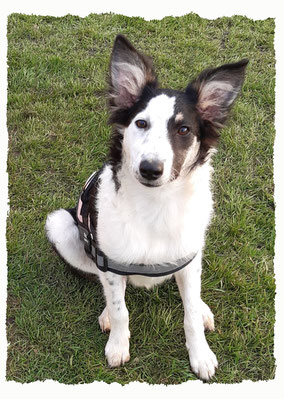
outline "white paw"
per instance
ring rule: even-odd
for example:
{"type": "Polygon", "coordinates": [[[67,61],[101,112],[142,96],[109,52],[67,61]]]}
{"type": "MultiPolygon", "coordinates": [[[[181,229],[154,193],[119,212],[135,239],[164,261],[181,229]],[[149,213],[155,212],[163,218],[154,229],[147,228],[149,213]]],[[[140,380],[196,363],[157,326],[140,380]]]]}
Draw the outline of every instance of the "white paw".
{"type": "Polygon", "coordinates": [[[122,365],[130,360],[129,347],[129,338],[127,337],[124,339],[119,338],[119,342],[117,342],[117,340],[112,339],[110,335],[110,337],[105,348],[105,354],[107,358],[108,363],[110,367],[118,367],[122,365]]]}
{"type": "Polygon", "coordinates": [[[102,331],[103,332],[107,332],[111,330],[110,320],[109,319],[107,307],[106,306],[102,313],[99,317],[98,319],[100,327],[102,331]]]}
{"type": "Polygon", "coordinates": [[[190,364],[193,371],[199,378],[206,381],[213,377],[215,373],[216,368],[218,367],[218,363],[215,354],[212,352],[207,343],[197,348],[190,351],[189,352],[190,364]]]}
{"type": "Polygon", "coordinates": [[[201,307],[201,311],[202,315],[203,323],[205,330],[214,331],[215,328],[214,323],[214,316],[207,304],[202,301],[201,307]]]}

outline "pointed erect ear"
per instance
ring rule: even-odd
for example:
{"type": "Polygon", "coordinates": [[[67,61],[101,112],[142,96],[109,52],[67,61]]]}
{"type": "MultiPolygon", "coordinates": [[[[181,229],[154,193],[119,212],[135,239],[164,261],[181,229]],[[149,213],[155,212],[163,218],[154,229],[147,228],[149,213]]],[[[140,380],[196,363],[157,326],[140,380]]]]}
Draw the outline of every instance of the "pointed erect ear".
{"type": "Polygon", "coordinates": [[[152,62],[150,58],[137,51],[127,39],[123,35],[118,35],[115,40],[110,63],[110,86],[109,93],[111,97],[111,106],[122,108],[129,108],[138,100],[145,86],[148,85],[156,86],[157,84],[156,78],[152,68],[152,62]]]}
{"type": "Polygon", "coordinates": [[[192,88],[197,94],[197,109],[202,119],[213,124],[217,128],[222,127],[228,115],[229,111],[241,89],[244,79],[245,69],[249,61],[245,59],[235,63],[227,64],[215,69],[208,69],[202,72],[197,79],[188,86],[186,90],[188,94],[192,93],[192,88]]]}

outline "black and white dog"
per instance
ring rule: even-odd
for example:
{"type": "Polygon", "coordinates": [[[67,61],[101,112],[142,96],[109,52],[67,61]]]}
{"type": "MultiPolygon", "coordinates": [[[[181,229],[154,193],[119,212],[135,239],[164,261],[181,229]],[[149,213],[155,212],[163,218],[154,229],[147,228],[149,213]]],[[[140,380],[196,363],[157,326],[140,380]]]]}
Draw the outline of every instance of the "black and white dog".
{"type": "Polygon", "coordinates": [[[116,367],[129,361],[129,319],[125,299],[125,291],[127,280],[135,285],[149,288],[166,280],[174,274],[184,306],[184,327],[191,368],[201,379],[208,380],[214,375],[218,363],[205,338],[204,329],[214,330],[214,315],[200,297],[201,285],[202,252],[205,240],[205,234],[212,214],[213,204],[210,186],[210,179],[212,171],[211,158],[218,140],[219,133],[242,86],[247,60],[205,70],[182,91],[159,88],[150,58],[137,51],[125,37],[117,35],[111,56],[109,93],[110,97],[110,122],[113,128],[109,158],[99,173],[96,185],[89,198],[88,223],[95,227],[95,240],[98,250],[110,261],[130,268],[134,265],[146,268],[153,264],[153,270],[160,264],[160,272],[164,265],[176,266],[179,259],[190,259],[188,264],[167,275],[151,275],[119,273],[99,269],[86,250],[86,243],[80,237],[75,210],[60,209],[48,215],[46,223],[46,232],[49,240],[66,262],[81,272],[96,274],[102,283],[107,305],[99,318],[100,329],[110,332],[105,351],[109,366],[116,367]]]}

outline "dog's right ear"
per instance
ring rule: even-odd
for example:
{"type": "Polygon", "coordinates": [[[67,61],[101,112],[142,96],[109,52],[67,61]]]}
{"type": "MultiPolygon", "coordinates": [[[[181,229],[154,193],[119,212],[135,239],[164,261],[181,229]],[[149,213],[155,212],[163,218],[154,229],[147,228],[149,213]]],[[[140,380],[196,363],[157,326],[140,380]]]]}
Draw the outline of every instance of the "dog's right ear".
{"type": "Polygon", "coordinates": [[[137,102],[145,86],[148,85],[156,87],[157,81],[152,66],[152,62],[150,58],[137,51],[127,39],[122,35],[118,35],[115,40],[110,63],[110,84],[109,93],[111,98],[110,105],[117,108],[129,108],[137,102]]]}

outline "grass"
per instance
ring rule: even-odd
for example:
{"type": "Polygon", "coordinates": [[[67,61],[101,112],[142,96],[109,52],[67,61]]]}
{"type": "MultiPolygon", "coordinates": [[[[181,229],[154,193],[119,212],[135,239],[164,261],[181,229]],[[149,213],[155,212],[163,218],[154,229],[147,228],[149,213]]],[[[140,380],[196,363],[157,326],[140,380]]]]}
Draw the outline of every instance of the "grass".
{"type": "Polygon", "coordinates": [[[107,111],[105,98],[106,76],[111,48],[116,33],[125,33],[142,51],[152,55],[161,86],[181,89],[204,68],[249,57],[250,62],[243,92],[235,107],[230,123],[223,131],[218,152],[215,157],[214,192],[216,213],[208,233],[203,265],[203,281],[202,296],[215,313],[216,331],[207,335],[208,341],[221,364],[213,382],[234,383],[249,379],[254,381],[274,379],[275,361],[273,354],[274,304],[275,286],[273,267],[274,243],[273,157],[274,127],[274,20],[255,21],[239,16],[207,20],[193,14],[175,18],[167,17],[160,21],[149,21],[112,14],[92,15],[84,18],[68,15],[61,18],[11,14],[8,23],[8,111],[9,151],[8,162],[10,211],[7,228],[8,276],[7,331],[9,344],[6,379],[21,382],[51,379],[67,384],[91,383],[95,380],[125,384],[131,381],[143,381],[153,384],[178,384],[196,378],[190,370],[183,329],[183,310],[176,284],[171,281],[150,291],[129,286],[126,293],[126,302],[130,313],[131,345],[131,361],[119,369],[109,369],[103,354],[108,335],[100,333],[97,318],[104,307],[101,285],[73,277],[52,251],[44,235],[44,224],[47,213],[57,208],[73,206],[86,178],[105,161],[110,130],[107,124],[107,111]]]}

